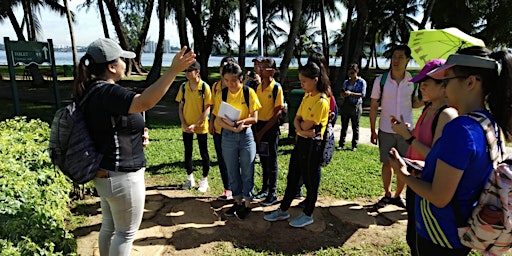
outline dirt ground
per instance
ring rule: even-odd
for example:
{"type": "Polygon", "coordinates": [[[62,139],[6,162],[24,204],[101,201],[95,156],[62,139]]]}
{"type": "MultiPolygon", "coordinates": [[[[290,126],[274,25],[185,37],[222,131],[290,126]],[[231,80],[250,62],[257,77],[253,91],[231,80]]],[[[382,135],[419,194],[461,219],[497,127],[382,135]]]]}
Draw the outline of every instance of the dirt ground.
{"type": "MultiPolygon", "coordinates": [[[[291,228],[286,221],[271,223],[262,219],[266,212],[276,209],[278,205],[263,207],[256,203],[252,203],[252,213],[244,220],[239,220],[235,217],[228,217],[223,214],[232,205],[228,202],[219,201],[212,197],[198,197],[188,191],[181,190],[177,186],[151,186],[151,180],[148,181],[144,219],[134,243],[132,255],[221,255],[226,252],[233,252],[235,248],[249,248],[253,250],[280,253],[288,255],[301,253],[308,254],[326,247],[363,248],[361,255],[375,255],[381,249],[397,241],[405,242],[406,216],[405,210],[394,206],[388,206],[377,210],[374,206],[377,200],[362,199],[351,201],[340,200],[329,198],[319,198],[314,213],[315,223],[304,228],[291,228]]],[[[85,224],[73,231],[78,239],[78,251],[80,255],[99,255],[97,247],[98,234],[101,224],[101,211],[98,198],[90,198],[85,205],[75,209],[75,213],[86,217],[85,224]]],[[[299,215],[303,209],[295,205],[301,200],[294,200],[290,210],[291,218],[299,215]]]]}

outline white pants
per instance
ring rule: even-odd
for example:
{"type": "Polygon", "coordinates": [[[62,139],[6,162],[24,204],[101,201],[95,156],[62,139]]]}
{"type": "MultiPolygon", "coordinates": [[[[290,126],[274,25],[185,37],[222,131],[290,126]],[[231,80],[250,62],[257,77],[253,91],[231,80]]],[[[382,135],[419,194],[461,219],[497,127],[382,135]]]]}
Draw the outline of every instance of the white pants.
{"type": "Polygon", "coordinates": [[[94,178],[94,184],[101,199],[102,219],[102,225],[100,230],[98,242],[101,256],[126,256],[130,255],[133,242],[137,231],[141,223],[144,209],[145,195],[145,185],[144,174],[145,168],[142,168],[135,172],[117,172],[109,171],[109,178],[94,178]]]}

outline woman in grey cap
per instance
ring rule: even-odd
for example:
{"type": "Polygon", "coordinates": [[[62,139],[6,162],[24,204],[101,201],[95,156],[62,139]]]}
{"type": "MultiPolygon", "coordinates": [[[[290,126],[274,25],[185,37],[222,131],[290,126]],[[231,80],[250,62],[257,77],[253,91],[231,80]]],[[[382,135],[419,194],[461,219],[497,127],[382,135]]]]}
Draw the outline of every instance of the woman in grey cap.
{"type": "Polygon", "coordinates": [[[418,255],[466,255],[472,250],[462,244],[457,228],[465,225],[492,171],[494,156],[498,159],[499,151],[502,146],[501,140],[490,144],[489,151],[487,139],[499,139],[498,126],[502,129],[506,139],[510,139],[512,128],[512,72],[512,57],[507,51],[492,52],[482,47],[470,47],[459,50],[457,54],[450,55],[444,65],[428,73],[429,77],[442,81],[445,88],[447,105],[456,108],[460,115],[445,125],[440,138],[434,143],[425,160],[425,164],[420,178],[414,177],[407,169],[404,162],[396,150],[392,149],[393,157],[389,158],[393,169],[397,170],[398,175],[417,195],[415,199],[415,224],[417,235],[416,247],[418,255]],[[492,128],[484,130],[479,122],[486,123],[492,128]],[[499,70],[499,61],[501,65],[501,74],[499,70]]]}
{"type": "Polygon", "coordinates": [[[125,58],[135,58],[135,53],[123,50],[117,43],[110,39],[98,39],[89,45],[86,53],[80,60],[77,72],[77,77],[73,86],[73,96],[80,100],[87,92],[91,91],[83,109],[89,131],[97,149],[103,156],[99,169],[94,180],[94,185],[101,199],[102,217],[102,224],[99,236],[99,245],[100,255],[130,255],[131,250],[134,239],[141,222],[144,208],[145,194],[144,174],[146,163],[143,148],[143,133],[145,125],[142,113],[151,108],[160,100],[170,87],[177,74],[186,68],[195,61],[195,54],[191,51],[185,55],[186,46],[176,54],[169,69],[153,84],[147,88],[140,94],[128,90],[116,83],[125,76],[126,68],[125,58]]]}

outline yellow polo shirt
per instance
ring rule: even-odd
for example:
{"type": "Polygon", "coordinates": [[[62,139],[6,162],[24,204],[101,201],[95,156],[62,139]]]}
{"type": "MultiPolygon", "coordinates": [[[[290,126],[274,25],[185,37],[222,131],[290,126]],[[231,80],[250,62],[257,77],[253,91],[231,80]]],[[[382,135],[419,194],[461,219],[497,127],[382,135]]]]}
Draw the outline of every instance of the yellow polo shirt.
{"type": "MultiPolygon", "coordinates": [[[[308,93],[306,93],[301,103],[297,112],[297,115],[302,117],[303,121],[313,121],[314,125],[322,124],[321,133],[322,138],[328,122],[329,116],[330,102],[324,93],[319,93],[314,96],[308,93]]],[[[298,135],[307,138],[299,132],[297,132],[298,135]]]]}
{"type": "MultiPolygon", "coordinates": [[[[252,88],[249,88],[249,93],[250,109],[248,109],[244,96],[242,87],[234,94],[233,94],[228,90],[226,102],[235,108],[241,111],[240,115],[238,120],[244,119],[249,117],[250,113],[257,111],[261,109],[261,105],[255,92],[252,88]]],[[[222,99],[222,90],[216,94],[216,97],[214,103],[214,107],[213,114],[219,118],[218,113],[222,99]]]]}
{"type": "Polygon", "coordinates": [[[276,82],[274,79],[263,91],[261,82],[256,89],[256,93],[261,104],[262,108],[258,112],[258,120],[264,121],[268,121],[272,118],[274,114],[274,110],[276,107],[280,109],[284,108],[284,104],[282,86],[278,86],[275,102],[273,98],[273,94],[274,86],[276,86],[276,82]]]}
{"type": "MultiPolygon", "coordinates": [[[[186,124],[188,125],[196,123],[200,118],[203,112],[206,108],[212,104],[212,97],[209,85],[200,79],[197,88],[193,90],[190,87],[189,81],[185,83],[185,94],[183,96],[182,87],[179,88],[178,93],[175,100],[178,102],[182,102],[184,96],[185,103],[183,109],[183,116],[186,124]],[[199,92],[204,89],[203,93],[199,92]],[[204,98],[204,106],[203,103],[203,96],[204,98]]],[[[208,133],[208,121],[209,120],[205,119],[200,126],[197,126],[194,131],[195,133],[202,134],[208,133]]],[[[183,132],[185,130],[182,128],[183,132]]]]}
{"type": "MultiPolygon", "coordinates": [[[[214,83],[212,87],[212,100],[215,101],[217,94],[222,94],[222,86],[221,81],[218,81],[214,83]]],[[[222,129],[222,127],[215,122],[214,121],[214,125],[215,133],[220,134],[222,129]]],[[[212,113],[213,115],[213,111],[212,109],[212,113]]]]}

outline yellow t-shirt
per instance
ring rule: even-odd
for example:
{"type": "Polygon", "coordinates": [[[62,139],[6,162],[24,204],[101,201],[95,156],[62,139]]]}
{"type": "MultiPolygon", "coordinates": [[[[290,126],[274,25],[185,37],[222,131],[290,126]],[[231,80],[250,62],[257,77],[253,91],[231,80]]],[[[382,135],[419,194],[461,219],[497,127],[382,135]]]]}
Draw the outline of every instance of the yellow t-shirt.
{"type": "MultiPolygon", "coordinates": [[[[193,91],[190,87],[189,82],[186,82],[184,86],[185,88],[183,115],[186,124],[188,125],[196,123],[200,118],[203,112],[206,108],[212,104],[212,97],[209,85],[203,81],[201,79],[196,87],[193,91]],[[204,99],[204,106],[203,103],[203,97],[204,99]]],[[[206,119],[200,124],[202,125],[196,127],[194,131],[195,133],[202,134],[208,133],[208,120],[206,119]]],[[[175,100],[178,102],[183,102],[183,96],[182,87],[180,86],[178,93],[175,100]]],[[[185,130],[182,128],[183,132],[185,130]]]]}
{"type": "MultiPolygon", "coordinates": [[[[233,94],[228,90],[226,102],[235,108],[241,111],[239,118],[237,120],[245,119],[249,117],[250,113],[257,111],[262,107],[255,92],[252,88],[248,88],[249,90],[249,103],[250,109],[248,109],[247,105],[244,98],[243,87],[239,87],[241,88],[234,94],[233,94]]],[[[222,99],[222,90],[216,94],[214,103],[214,107],[213,114],[219,118],[218,113],[222,99]]]]}
{"type": "MultiPolygon", "coordinates": [[[[212,100],[215,101],[217,93],[218,94],[222,94],[222,86],[221,81],[218,81],[214,83],[212,87],[212,100]]],[[[215,133],[220,134],[222,129],[222,127],[215,122],[214,121],[214,125],[215,133]]],[[[213,107],[212,109],[212,115],[213,113],[213,107]]]]}
{"type": "MultiPolygon", "coordinates": [[[[328,121],[329,117],[330,103],[328,99],[324,93],[319,93],[314,96],[308,93],[306,93],[301,103],[297,112],[297,116],[301,116],[303,121],[312,121],[316,125],[321,124],[321,136],[323,137],[328,121]]],[[[297,132],[298,135],[307,138],[299,132],[297,132]]]]}
{"type": "Polygon", "coordinates": [[[262,106],[262,107],[258,112],[258,120],[264,121],[268,121],[273,117],[275,108],[278,107],[281,109],[284,108],[284,104],[282,87],[278,85],[277,94],[274,102],[273,95],[274,86],[276,86],[276,82],[274,79],[266,89],[262,90],[261,82],[255,91],[262,106]]]}

